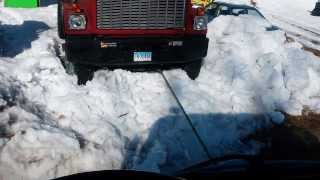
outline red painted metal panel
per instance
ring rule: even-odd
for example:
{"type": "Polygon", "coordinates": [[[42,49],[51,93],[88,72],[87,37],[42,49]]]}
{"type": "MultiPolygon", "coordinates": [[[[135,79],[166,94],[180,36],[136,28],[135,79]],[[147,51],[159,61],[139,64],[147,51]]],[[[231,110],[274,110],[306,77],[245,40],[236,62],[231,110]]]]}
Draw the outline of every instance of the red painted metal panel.
{"type": "Polygon", "coordinates": [[[98,29],[96,25],[97,24],[96,11],[97,13],[96,0],[80,0],[79,3],[81,9],[81,13],[85,15],[87,19],[87,26],[85,30],[69,30],[68,25],[68,19],[69,15],[75,13],[74,9],[70,1],[64,1],[64,13],[65,31],[67,35],[87,35],[106,36],[117,37],[140,36],[182,36],[186,34],[206,34],[206,31],[193,31],[193,20],[196,15],[197,11],[192,6],[191,0],[187,0],[186,6],[185,21],[185,28],[171,29],[98,29]]]}

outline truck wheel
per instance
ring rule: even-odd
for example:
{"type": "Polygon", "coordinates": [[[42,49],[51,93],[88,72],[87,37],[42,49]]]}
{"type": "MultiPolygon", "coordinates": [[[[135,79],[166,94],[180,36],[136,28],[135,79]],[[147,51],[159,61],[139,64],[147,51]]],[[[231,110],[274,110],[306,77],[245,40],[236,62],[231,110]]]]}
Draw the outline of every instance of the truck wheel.
{"type": "Polygon", "coordinates": [[[186,65],[185,65],[184,69],[190,79],[194,80],[199,76],[202,64],[202,60],[203,62],[202,58],[201,60],[197,60],[186,65]]]}
{"type": "Polygon", "coordinates": [[[65,70],[67,74],[72,75],[76,75],[78,80],[78,82],[77,80],[78,85],[85,85],[87,81],[89,81],[93,79],[93,76],[96,69],[93,67],[86,65],[76,63],[66,60],[65,60],[62,62],[65,70]]]}
{"type": "Polygon", "coordinates": [[[64,27],[64,23],[63,8],[63,4],[62,0],[58,0],[58,11],[57,15],[58,29],[58,34],[61,39],[64,39],[65,38],[64,27]]]}
{"type": "Polygon", "coordinates": [[[74,72],[76,75],[78,79],[78,85],[84,85],[88,82],[86,81],[91,81],[93,78],[95,70],[95,68],[87,65],[73,63],[75,64],[73,64],[74,68],[74,72]]]}

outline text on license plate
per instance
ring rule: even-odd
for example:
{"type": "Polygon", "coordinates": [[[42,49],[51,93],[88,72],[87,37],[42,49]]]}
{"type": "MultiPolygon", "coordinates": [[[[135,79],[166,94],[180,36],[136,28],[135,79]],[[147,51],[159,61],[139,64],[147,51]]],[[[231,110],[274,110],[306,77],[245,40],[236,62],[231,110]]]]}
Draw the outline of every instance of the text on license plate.
{"type": "Polygon", "coordinates": [[[145,62],[152,61],[152,52],[134,52],[134,62],[145,62]]]}

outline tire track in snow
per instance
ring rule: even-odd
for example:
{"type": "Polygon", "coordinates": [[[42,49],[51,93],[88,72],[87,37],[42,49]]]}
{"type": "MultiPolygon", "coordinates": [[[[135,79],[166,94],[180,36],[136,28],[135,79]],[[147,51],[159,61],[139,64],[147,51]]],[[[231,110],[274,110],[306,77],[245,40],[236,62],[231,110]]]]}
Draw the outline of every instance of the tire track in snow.
{"type": "MultiPolygon", "coordinates": [[[[301,44],[303,46],[303,50],[313,53],[314,55],[319,57],[320,47],[320,33],[319,33],[315,31],[320,31],[316,29],[308,27],[303,27],[302,25],[298,25],[298,24],[290,20],[280,17],[269,12],[270,16],[274,19],[290,26],[300,30],[306,33],[301,33],[293,30],[289,30],[288,26],[286,29],[285,27],[280,25],[280,28],[293,38],[294,38],[294,40],[301,44]],[[310,35],[305,35],[308,34],[310,35]]],[[[286,37],[288,38],[287,34],[286,37]]]]}
{"type": "Polygon", "coordinates": [[[298,38],[311,42],[311,43],[316,45],[320,45],[320,32],[319,34],[320,30],[314,29],[312,29],[308,27],[304,27],[294,22],[278,16],[271,13],[270,12],[270,16],[274,19],[290,26],[298,29],[302,31],[307,33],[308,34],[312,35],[312,37],[309,36],[309,37],[303,33],[294,32],[291,30],[280,25],[280,28],[289,34],[290,34],[298,38]]]}
{"type": "Polygon", "coordinates": [[[317,33],[320,32],[320,30],[311,28],[309,27],[303,27],[302,25],[298,25],[298,24],[290,20],[286,19],[282,17],[280,17],[271,13],[270,14],[273,18],[285,23],[297,28],[302,30],[313,34],[318,37],[320,37],[320,33],[317,33]],[[317,30],[318,32],[316,32],[317,30]]]}

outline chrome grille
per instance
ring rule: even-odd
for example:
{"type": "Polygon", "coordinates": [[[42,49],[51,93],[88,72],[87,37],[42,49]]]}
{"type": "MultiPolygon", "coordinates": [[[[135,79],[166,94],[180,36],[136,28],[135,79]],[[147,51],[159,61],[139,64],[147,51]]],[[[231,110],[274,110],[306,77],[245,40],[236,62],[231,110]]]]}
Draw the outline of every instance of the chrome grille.
{"type": "Polygon", "coordinates": [[[184,27],[185,12],[186,0],[97,0],[97,27],[100,29],[108,29],[112,28],[127,29],[157,29],[176,28],[180,28],[184,27]]]}

